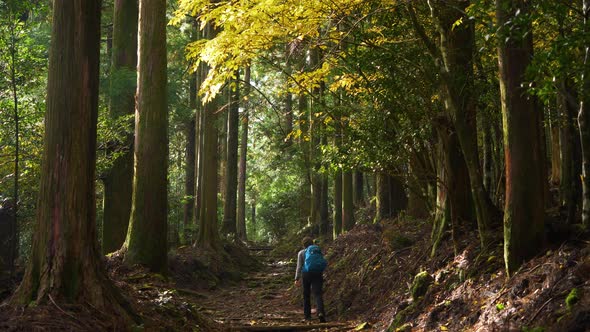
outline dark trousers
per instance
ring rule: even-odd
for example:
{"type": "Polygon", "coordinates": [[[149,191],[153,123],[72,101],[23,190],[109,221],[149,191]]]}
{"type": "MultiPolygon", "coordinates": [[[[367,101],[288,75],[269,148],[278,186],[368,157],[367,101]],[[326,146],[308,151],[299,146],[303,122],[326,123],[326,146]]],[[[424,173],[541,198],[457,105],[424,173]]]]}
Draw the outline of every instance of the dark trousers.
{"type": "Polygon", "coordinates": [[[312,290],[316,300],[317,308],[318,315],[325,317],[324,307],[322,294],[323,280],[323,276],[321,272],[303,272],[302,275],[303,292],[304,304],[304,315],[306,319],[311,319],[311,306],[310,295],[312,290]]]}

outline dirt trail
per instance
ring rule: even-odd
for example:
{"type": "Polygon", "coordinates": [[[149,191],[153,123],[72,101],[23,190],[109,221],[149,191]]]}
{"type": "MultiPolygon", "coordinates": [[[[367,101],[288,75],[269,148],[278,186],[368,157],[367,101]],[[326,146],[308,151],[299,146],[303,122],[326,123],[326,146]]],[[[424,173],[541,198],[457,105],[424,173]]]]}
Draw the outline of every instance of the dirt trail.
{"type": "Polygon", "coordinates": [[[354,328],[354,323],[330,321],[321,325],[316,318],[309,324],[303,322],[302,308],[298,305],[290,303],[288,296],[288,290],[293,284],[293,276],[295,267],[292,262],[279,261],[269,255],[271,247],[253,247],[250,251],[264,262],[264,267],[258,271],[252,272],[236,285],[220,288],[207,294],[207,298],[200,300],[201,307],[199,311],[226,326],[228,331],[347,331],[354,328]]]}

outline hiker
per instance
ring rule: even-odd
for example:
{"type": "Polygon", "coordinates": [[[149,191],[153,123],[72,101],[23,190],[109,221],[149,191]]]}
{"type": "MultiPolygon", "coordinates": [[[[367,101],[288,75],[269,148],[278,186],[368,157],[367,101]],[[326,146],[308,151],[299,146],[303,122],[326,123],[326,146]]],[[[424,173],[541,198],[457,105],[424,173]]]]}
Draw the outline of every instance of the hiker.
{"type": "Polygon", "coordinates": [[[310,294],[313,290],[317,305],[318,317],[321,323],[326,322],[322,295],[323,277],[323,271],[327,264],[318,246],[313,244],[313,240],[309,237],[305,237],[302,242],[304,248],[298,252],[297,259],[297,265],[295,277],[295,285],[299,286],[303,283],[304,311],[304,317],[306,321],[311,321],[311,307],[310,294]]]}

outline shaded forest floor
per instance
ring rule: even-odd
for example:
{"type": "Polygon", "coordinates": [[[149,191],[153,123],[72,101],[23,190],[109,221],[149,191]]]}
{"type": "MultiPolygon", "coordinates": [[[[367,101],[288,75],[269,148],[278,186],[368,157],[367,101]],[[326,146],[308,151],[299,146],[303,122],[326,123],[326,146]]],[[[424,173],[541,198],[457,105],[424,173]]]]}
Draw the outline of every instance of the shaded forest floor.
{"type": "MultiPolygon", "coordinates": [[[[134,308],[143,318],[143,324],[134,327],[133,331],[344,331],[355,330],[378,331],[590,331],[590,242],[587,235],[570,231],[553,234],[550,238],[561,240],[549,244],[540,255],[525,263],[515,275],[507,279],[504,271],[501,239],[484,254],[479,252],[477,235],[469,231],[460,232],[458,254],[455,255],[450,238],[445,239],[434,257],[430,257],[430,227],[428,221],[400,218],[375,225],[357,225],[353,230],[333,241],[321,243],[329,263],[325,276],[325,298],[328,323],[323,325],[316,321],[309,325],[302,323],[301,289],[293,286],[294,265],[299,239],[285,241],[271,252],[265,248],[250,249],[229,243],[224,246],[227,256],[183,246],[170,254],[170,275],[166,277],[150,273],[140,268],[129,268],[121,264],[120,257],[112,256],[105,261],[111,278],[131,301],[134,308]]],[[[0,307],[0,330],[25,331],[43,331],[64,330],[87,331],[114,330],[113,319],[87,307],[50,303],[25,310],[0,307]]],[[[1,301],[8,297],[7,287],[0,287],[1,301]]]]}

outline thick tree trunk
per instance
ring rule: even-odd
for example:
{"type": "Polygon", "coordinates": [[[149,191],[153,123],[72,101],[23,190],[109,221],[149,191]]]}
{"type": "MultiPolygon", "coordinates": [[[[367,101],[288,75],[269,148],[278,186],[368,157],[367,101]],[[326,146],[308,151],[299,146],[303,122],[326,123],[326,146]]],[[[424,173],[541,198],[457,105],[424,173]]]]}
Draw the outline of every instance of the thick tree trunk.
{"type": "Polygon", "coordinates": [[[165,272],[167,268],[167,182],[168,156],[168,127],[166,29],[166,0],[140,0],[138,34],[138,74],[136,100],[135,150],[132,209],[127,237],[124,246],[126,250],[124,261],[128,264],[141,264],[156,272],[165,272]]]}
{"type": "MultiPolygon", "coordinates": [[[[114,4],[112,50],[111,76],[114,80],[126,82],[121,86],[112,86],[112,90],[117,89],[116,94],[111,97],[109,111],[110,117],[115,120],[123,116],[128,116],[134,114],[135,108],[135,101],[136,79],[131,79],[130,74],[136,74],[137,58],[138,0],[116,0],[114,4]]],[[[133,186],[133,164],[134,160],[133,143],[133,132],[125,133],[123,143],[112,148],[109,153],[120,153],[103,179],[104,189],[104,200],[102,245],[102,252],[106,254],[120,249],[125,240],[127,233],[131,209],[133,186]]]]}
{"type": "MultiPolygon", "coordinates": [[[[221,97],[217,96],[211,101],[204,104],[203,111],[203,137],[202,135],[203,142],[201,158],[203,158],[202,183],[201,182],[202,205],[200,211],[200,220],[198,237],[195,245],[203,248],[207,248],[215,250],[221,250],[221,243],[218,230],[217,209],[218,166],[218,131],[216,119],[221,97]]],[[[212,22],[208,22],[205,27],[205,35],[207,39],[212,39],[216,36],[217,32],[212,22]]],[[[208,68],[203,69],[203,78],[207,74],[208,68]]]]}
{"type": "Polygon", "coordinates": [[[469,5],[469,1],[456,0],[450,1],[437,1],[431,0],[429,3],[440,34],[440,42],[439,47],[444,65],[441,69],[443,92],[446,107],[452,116],[457,135],[464,157],[468,172],[482,248],[488,246],[489,230],[493,217],[497,212],[484,187],[479,158],[477,139],[476,116],[476,103],[473,95],[474,87],[473,55],[474,35],[474,29],[473,25],[466,15],[465,10],[469,5]],[[455,25],[459,20],[463,20],[461,24],[455,25]]]}
{"type": "Polygon", "coordinates": [[[231,91],[230,98],[230,103],[227,120],[227,147],[226,170],[225,188],[226,198],[224,204],[224,215],[222,231],[225,235],[230,234],[237,234],[237,223],[236,216],[237,202],[238,168],[238,145],[239,123],[239,101],[240,97],[239,86],[239,71],[236,71],[236,82],[235,89],[231,91]]]}
{"type": "MultiPolygon", "coordinates": [[[[246,212],[245,194],[246,192],[246,178],[248,135],[249,118],[248,116],[249,112],[248,107],[250,105],[246,104],[242,119],[241,138],[239,149],[239,156],[238,193],[237,214],[237,237],[243,241],[247,241],[246,222],[245,214],[246,212]]],[[[250,65],[245,70],[244,80],[245,84],[245,88],[244,95],[248,97],[250,92],[250,65]]]]}
{"type": "Polygon", "coordinates": [[[504,214],[504,255],[507,272],[510,275],[516,271],[523,261],[537,253],[542,246],[544,239],[544,216],[543,163],[545,159],[541,152],[538,115],[535,111],[534,102],[525,90],[525,72],[531,61],[533,50],[531,28],[529,24],[507,23],[515,14],[517,10],[523,15],[528,15],[529,4],[525,1],[496,0],[496,11],[498,26],[502,27],[498,40],[498,51],[504,132],[504,138],[506,169],[506,202],[504,214]],[[511,31],[505,31],[508,24],[511,31]],[[523,37],[525,30],[528,34],[523,37]]]}
{"type": "Polygon", "coordinates": [[[83,1],[55,0],[53,7],[53,25],[50,52],[45,124],[44,149],[35,229],[30,257],[24,278],[11,301],[16,304],[28,306],[31,302],[44,303],[50,301],[87,304],[103,312],[118,313],[128,317],[123,308],[125,301],[108,278],[100,257],[96,234],[95,215],[95,174],[99,71],[100,15],[101,1],[83,1]]]}
{"type": "MultiPolygon", "coordinates": [[[[581,101],[578,116],[578,120],[582,153],[582,188],[583,192],[582,207],[582,222],[586,229],[590,229],[590,41],[586,38],[585,45],[585,55],[583,64],[581,101]]],[[[590,32],[590,0],[583,0],[584,26],[584,30],[587,37],[590,32]]]]}

